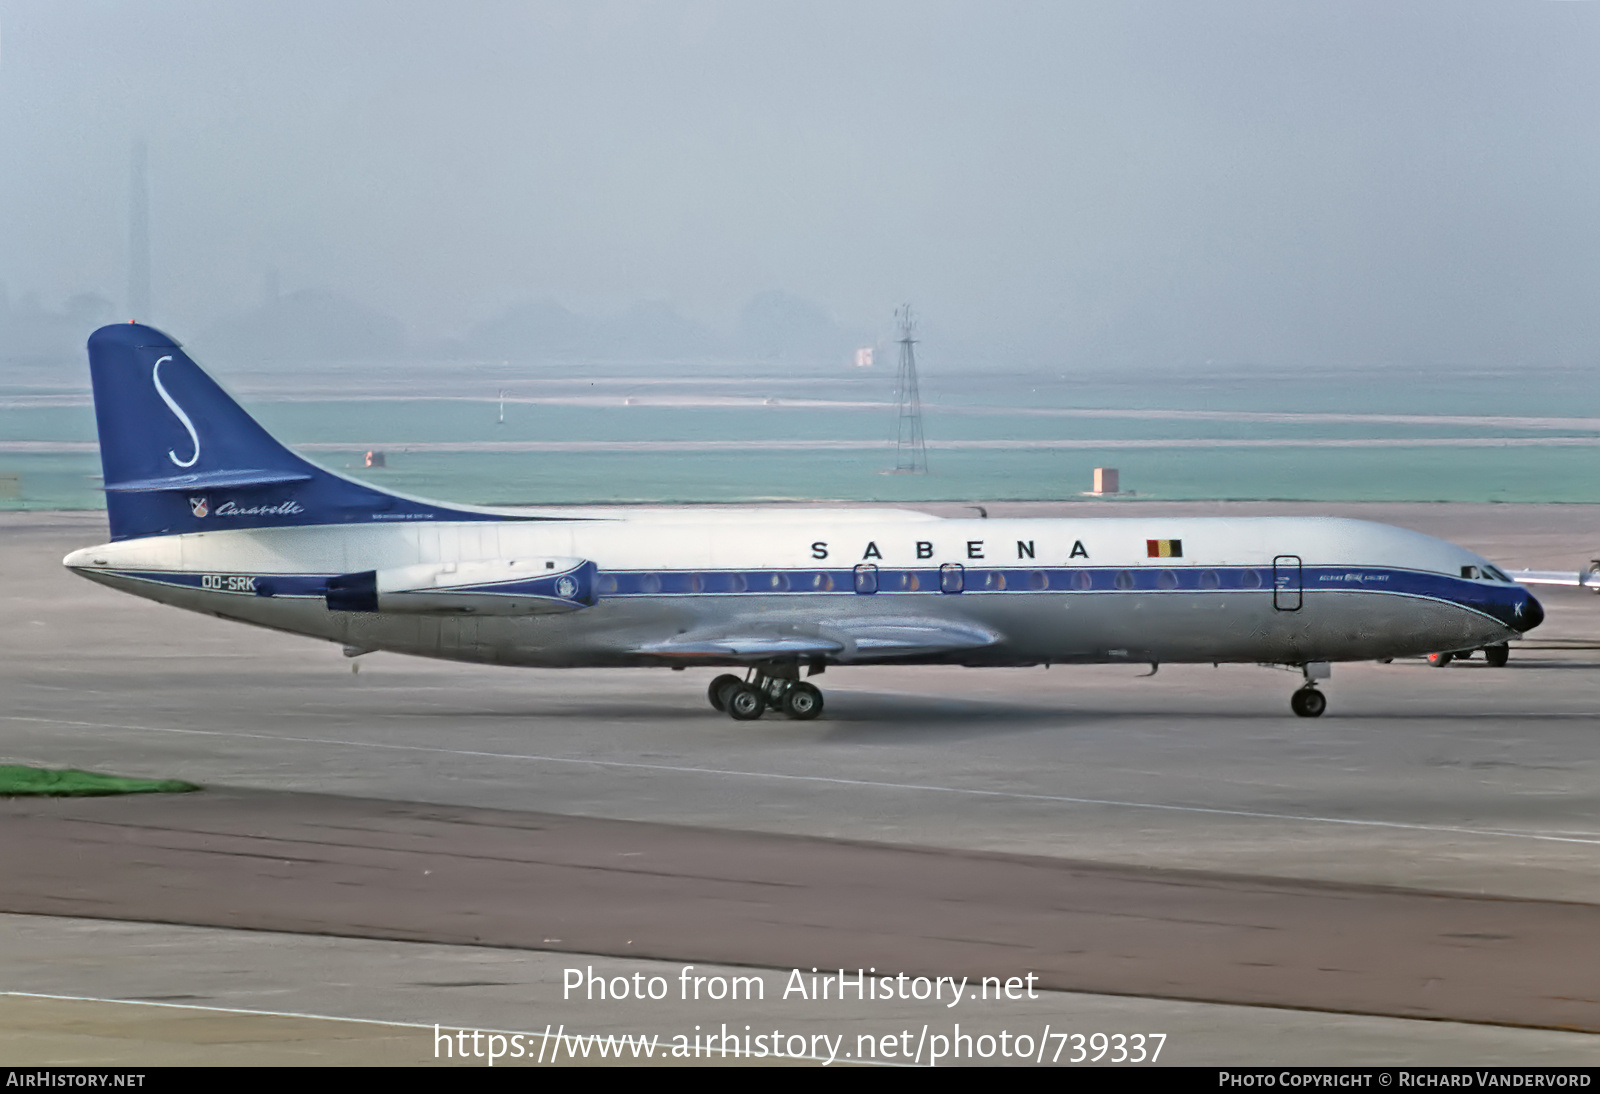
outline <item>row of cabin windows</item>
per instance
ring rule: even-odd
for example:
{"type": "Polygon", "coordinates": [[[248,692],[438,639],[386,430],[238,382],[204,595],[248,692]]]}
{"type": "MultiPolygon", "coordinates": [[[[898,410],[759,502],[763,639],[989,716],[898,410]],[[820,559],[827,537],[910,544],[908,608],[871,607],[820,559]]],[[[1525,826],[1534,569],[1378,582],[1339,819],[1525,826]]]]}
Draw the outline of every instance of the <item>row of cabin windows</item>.
{"type": "MultiPolygon", "coordinates": [[[[943,592],[1023,590],[1050,591],[1132,590],[1137,588],[1218,590],[1225,587],[1222,574],[1215,570],[1145,570],[1055,570],[970,570],[958,564],[945,564],[937,570],[883,570],[869,564],[847,571],[771,571],[765,572],[600,574],[596,590],[602,594],[818,592],[853,591],[861,593],[939,591],[943,592]]],[[[1261,589],[1269,583],[1260,570],[1229,571],[1228,588],[1261,589]]]]}

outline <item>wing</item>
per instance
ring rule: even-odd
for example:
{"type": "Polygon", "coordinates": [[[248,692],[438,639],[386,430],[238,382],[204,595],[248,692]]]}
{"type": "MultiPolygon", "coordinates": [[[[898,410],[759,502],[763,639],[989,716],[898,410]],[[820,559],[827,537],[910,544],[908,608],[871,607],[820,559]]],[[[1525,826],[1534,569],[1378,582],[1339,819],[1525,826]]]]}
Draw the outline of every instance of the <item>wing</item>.
{"type": "Polygon", "coordinates": [[[754,661],[788,657],[822,657],[841,662],[896,659],[983,648],[1001,640],[997,633],[970,624],[928,619],[872,619],[833,620],[813,625],[786,625],[756,620],[736,621],[720,631],[701,630],[634,647],[637,653],[668,657],[737,659],[754,661]]]}

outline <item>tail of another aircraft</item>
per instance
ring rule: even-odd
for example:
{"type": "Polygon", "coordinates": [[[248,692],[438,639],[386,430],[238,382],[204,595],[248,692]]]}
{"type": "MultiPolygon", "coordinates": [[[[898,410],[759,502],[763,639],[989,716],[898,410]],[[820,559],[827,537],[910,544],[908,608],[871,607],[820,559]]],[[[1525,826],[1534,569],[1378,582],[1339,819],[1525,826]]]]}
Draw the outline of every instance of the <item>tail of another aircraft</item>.
{"type": "Polygon", "coordinates": [[[385,492],[342,477],[297,456],[270,435],[185,354],[173,339],[152,327],[131,323],[103,327],[90,337],[88,347],[108,513],[113,539],[213,530],[386,521],[496,519],[493,515],[447,508],[385,492]]]}

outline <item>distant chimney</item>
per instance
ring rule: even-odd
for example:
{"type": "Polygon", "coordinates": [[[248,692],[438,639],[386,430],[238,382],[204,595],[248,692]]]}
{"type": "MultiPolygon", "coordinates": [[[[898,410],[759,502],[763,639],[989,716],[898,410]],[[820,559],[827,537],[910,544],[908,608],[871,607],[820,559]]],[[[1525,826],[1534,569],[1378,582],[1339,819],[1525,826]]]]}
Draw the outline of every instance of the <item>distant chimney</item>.
{"type": "Polygon", "coordinates": [[[150,284],[151,280],[149,238],[147,172],[147,149],[143,139],[134,142],[131,161],[129,201],[128,304],[129,318],[149,322],[151,316],[150,284]]]}
{"type": "Polygon", "coordinates": [[[1118,470],[1111,468],[1094,468],[1094,485],[1093,492],[1097,494],[1115,494],[1120,492],[1118,470]]]}

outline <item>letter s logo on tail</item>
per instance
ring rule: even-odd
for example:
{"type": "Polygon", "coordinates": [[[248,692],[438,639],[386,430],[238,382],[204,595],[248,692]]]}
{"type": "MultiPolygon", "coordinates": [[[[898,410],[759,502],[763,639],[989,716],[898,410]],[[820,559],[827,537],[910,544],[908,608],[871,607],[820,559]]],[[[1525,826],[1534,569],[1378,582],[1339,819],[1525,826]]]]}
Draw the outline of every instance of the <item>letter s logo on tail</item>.
{"type": "Polygon", "coordinates": [[[169,457],[175,465],[181,468],[191,468],[197,461],[200,454],[200,445],[196,431],[189,417],[164,388],[159,378],[159,371],[162,364],[173,359],[169,354],[157,360],[152,371],[152,380],[159,395],[188,431],[194,448],[194,454],[186,461],[181,461],[171,449],[168,453],[169,457]]]}

